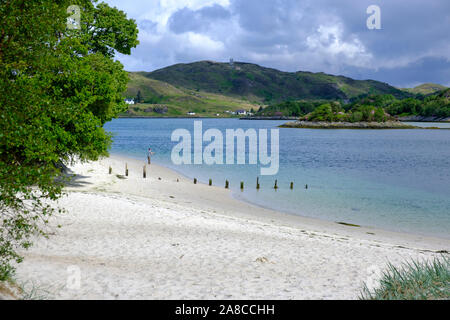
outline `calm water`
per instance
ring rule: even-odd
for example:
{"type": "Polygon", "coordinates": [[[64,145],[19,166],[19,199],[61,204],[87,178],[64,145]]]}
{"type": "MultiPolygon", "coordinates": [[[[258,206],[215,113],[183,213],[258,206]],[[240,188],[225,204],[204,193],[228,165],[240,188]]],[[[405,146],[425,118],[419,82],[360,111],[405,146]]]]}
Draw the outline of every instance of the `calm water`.
{"type": "MultiPolygon", "coordinates": [[[[145,161],[148,145],[156,153],[153,158],[154,162],[174,169],[191,178],[195,177],[205,183],[211,177],[215,185],[223,186],[227,178],[236,197],[263,206],[299,215],[333,221],[346,222],[398,231],[410,232],[450,238],[450,130],[332,130],[280,129],[280,170],[276,176],[260,176],[261,190],[256,192],[255,183],[260,169],[254,165],[204,165],[176,166],[172,164],[170,156],[174,144],[170,138],[173,130],[183,128],[193,132],[193,119],[118,119],[107,124],[106,129],[115,134],[111,153],[125,155],[145,161]],[[239,190],[239,181],[245,181],[245,192],[239,190]],[[274,179],[278,179],[279,191],[273,189],[274,179]],[[292,180],[296,185],[292,192],[288,186],[292,180]]],[[[225,129],[244,128],[275,128],[284,121],[249,121],[233,119],[203,119],[203,131],[212,128],[220,129],[225,134],[225,129]]]]}

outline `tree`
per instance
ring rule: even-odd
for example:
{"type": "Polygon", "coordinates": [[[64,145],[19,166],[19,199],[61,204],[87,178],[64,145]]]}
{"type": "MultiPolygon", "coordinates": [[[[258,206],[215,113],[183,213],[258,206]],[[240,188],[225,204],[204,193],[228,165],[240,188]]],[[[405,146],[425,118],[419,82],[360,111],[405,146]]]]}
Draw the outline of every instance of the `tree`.
{"type": "Polygon", "coordinates": [[[365,105],[358,108],[357,111],[361,112],[363,116],[362,119],[362,121],[373,121],[375,110],[374,112],[374,107],[366,105],[365,105]]]}
{"type": "Polygon", "coordinates": [[[332,110],[333,113],[337,113],[343,111],[343,109],[340,103],[336,101],[334,101],[330,103],[332,110]]]}
{"type": "Polygon", "coordinates": [[[141,103],[142,101],[141,91],[139,89],[136,97],[136,103],[141,103]]]}
{"type": "Polygon", "coordinates": [[[374,115],[374,120],[378,122],[382,122],[386,121],[386,118],[385,113],[383,108],[379,107],[380,108],[376,108],[374,115]]]}
{"type": "Polygon", "coordinates": [[[357,111],[350,113],[349,121],[353,123],[362,121],[363,120],[363,116],[362,112],[358,111],[357,111]]]}
{"type": "Polygon", "coordinates": [[[333,114],[331,105],[328,103],[319,106],[310,114],[309,119],[311,121],[332,121],[334,120],[334,116],[333,114]]]}
{"type": "Polygon", "coordinates": [[[128,77],[121,64],[113,60],[114,50],[126,55],[138,44],[136,22],[127,18],[123,12],[104,4],[95,5],[95,1],[83,0],[63,0],[59,1],[43,0],[10,0],[0,4],[0,124],[0,280],[10,276],[14,270],[13,261],[19,262],[23,259],[17,252],[17,248],[27,248],[31,245],[30,236],[34,234],[46,235],[45,227],[49,216],[60,210],[51,203],[61,197],[63,184],[66,180],[61,168],[77,159],[82,161],[95,160],[106,154],[111,141],[110,135],[101,126],[127,108],[121,96],[127,85],[128,77]],[[68,8],[71,4],[79,6],[81,14],[77,30],[67,28],[68,8]]]}

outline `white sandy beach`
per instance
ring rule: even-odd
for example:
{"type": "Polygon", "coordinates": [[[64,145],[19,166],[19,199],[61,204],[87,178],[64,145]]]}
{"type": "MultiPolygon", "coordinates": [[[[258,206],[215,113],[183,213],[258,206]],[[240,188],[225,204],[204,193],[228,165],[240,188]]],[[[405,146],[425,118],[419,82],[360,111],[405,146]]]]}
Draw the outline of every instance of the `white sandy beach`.
{"type": "Polygon", "coordinates": [[[52,299],[357,299],[364,282],[373,277],[372,270],[383,269],[387,262],[399,264],[411,258],[428,259],[440,255],[435,251],[450,250],[450,240],[389,232],[370,228],[357,228],[284,214],[261,208],[233,199],[229,190],[200,184],[195,185],[175,172],[152,164],[146,180],[141,177],[144,162],[114,156],[94,163],[78,164],[71,168],[77,176],[67,191],[68,195],[59,202],[68,212],[52,218],[50,239],[39,239],[32,248],[24,253],[26,259],[18,267],[16,279],[27,288],[36,287],[41,297],[52,299]],[[80,269],[80,288],[74,288],[67,285],[73,265],[80,269]],[[115,175],[123,173],[127,161],[130,174],[126,180],[115,175]],[[112,175],[107,174],[110,164],[114,170],[112,175]]]}

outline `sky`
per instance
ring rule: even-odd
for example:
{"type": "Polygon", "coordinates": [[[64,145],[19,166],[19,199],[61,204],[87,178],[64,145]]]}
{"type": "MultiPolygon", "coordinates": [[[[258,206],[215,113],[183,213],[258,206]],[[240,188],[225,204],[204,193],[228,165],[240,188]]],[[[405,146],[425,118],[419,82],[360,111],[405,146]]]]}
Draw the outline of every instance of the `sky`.
{"type": "Polygon", "coordinates": [[[400,87],[411,87],[428,82],[450,86],[450,0],[105,0],[108,4],[126,12],[128,17],[135,19],[138,25],[140,45],[128,56],[118,54],[116,58],[123,63],[127,71],[151,71],[175,64],[207,60],[225,62],[230,60],[253,63],[287,72],[306,71],[343,75],[356,79],[372,79],[385,82],[400,87]],[[371,4],[380,7],[380,29],[368,29],[367,22],[374,12],[366,13],[371,4]]]}

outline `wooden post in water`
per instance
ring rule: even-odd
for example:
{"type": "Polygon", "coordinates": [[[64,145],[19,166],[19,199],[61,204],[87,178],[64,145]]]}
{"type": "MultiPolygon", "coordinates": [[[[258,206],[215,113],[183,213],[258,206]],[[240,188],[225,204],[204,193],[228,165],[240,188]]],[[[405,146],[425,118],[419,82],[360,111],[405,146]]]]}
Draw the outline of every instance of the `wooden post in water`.
{"type": "Polygon", "coordinates": [[[274,189],[277,190],[278,189],[277,180],[275,180],[275,182],[274,189]]]}
{"type": "Polygon", "coordinates": [[[143,170],[143,178],[146,179],[146,165],[144,165],[143,170]]]}
{"type": "Polygon", "coordinates": [[[197,178],[194,178],[194,184],[197,184],[197,178]]]}
{"type": "Polygon", "coordinates": [[[308,185],[306,183],[305,188],[306,189],[308,189],[308,185]]]}
{"type": "Polygon", "coordinates": [[[128,173],[129,173],[127,164],[126,162],[125,172],[125,176],[128,177],[128,173]]]}
{"type": "Polygon", "coordinates": [[[295,189],[294,188],[294,184],[295,183],[291,182],[290,187],[291,190],[295,189]]]}
{"type": "Polygon", "coordinates": [[[113,167],[109,166],[109,174],[112,174],[112,168],[113,167]]]}
{"type": "Polygon", "coordinates": [[[212,186],[212,179],[209,179],[209,186],[212,186]]]}
{"type": "Polygon", "coordinates": [[[229,182],[227,179],[225,183],[225,188],[228,189],[229,189],[229,182]]]}
{"type": "Polygon", "coordinates": [[[260,188],[259,177],[257,177],[256,188],[258,191],[260,188]]]}
{"type": "Polygon", "coordinates": [[[243,192],[244,188],[244,183],[245,182],[241,181],[240,186],[240,187],[243,192]]]}

